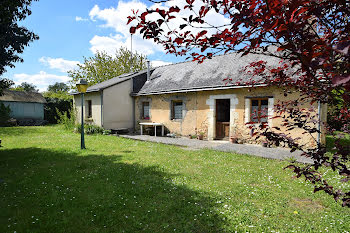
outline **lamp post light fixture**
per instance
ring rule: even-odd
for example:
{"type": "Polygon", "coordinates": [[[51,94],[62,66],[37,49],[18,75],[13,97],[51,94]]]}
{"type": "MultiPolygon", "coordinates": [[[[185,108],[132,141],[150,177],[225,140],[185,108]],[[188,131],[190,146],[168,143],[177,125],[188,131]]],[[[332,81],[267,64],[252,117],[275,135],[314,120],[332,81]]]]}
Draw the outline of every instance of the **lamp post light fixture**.
{"type": "Polygon", "coordinates": [[[88,86],[88,82],[84,79],[80,79],[76,85],[76,86],[78,90],[81,94],[81,149],[87,149],[85,148],[84,131],[84,93],[86,93],[88,86]]]}

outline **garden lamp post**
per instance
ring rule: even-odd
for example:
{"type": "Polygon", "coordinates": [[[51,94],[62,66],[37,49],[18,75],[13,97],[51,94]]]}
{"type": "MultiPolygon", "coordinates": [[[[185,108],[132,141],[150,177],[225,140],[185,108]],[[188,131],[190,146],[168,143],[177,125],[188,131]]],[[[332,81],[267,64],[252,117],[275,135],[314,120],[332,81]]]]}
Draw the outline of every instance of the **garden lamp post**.
{"type": "Polygon", "coordinates": [[[88,82],[84,79],[80,79],[76,85],[76,86],[78,90],[81,94],[81,149],[87,149],[85,148],[84,133],[84,93],[86,93],[88,86],[88,82]]]}

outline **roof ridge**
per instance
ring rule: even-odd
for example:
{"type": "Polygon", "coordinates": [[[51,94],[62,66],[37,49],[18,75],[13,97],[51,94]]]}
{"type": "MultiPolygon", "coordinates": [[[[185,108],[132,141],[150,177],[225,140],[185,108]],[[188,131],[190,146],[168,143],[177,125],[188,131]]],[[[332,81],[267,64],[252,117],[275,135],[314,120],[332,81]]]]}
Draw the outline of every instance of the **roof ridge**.
{"type": "Polygon", "coordinates": [[[4,89],[3,91],[13,92],[24,93],[22,92],[29,93],[40,94],[41,96],[41,93],[39,92],[34,91],[20,90],[16,90],[4,89]]]}
{"type": "Polygon", "coordinates": [[[109,81],[113,79],[128,78],[131,76],[136,75],[134,74],[140,73],[147,72],[147,69],[142,70],[133,72],[125,73],[115,77],[111,78],[99,83],[97,83],[89,87],[90,88],[104,83],[109,81]]]}

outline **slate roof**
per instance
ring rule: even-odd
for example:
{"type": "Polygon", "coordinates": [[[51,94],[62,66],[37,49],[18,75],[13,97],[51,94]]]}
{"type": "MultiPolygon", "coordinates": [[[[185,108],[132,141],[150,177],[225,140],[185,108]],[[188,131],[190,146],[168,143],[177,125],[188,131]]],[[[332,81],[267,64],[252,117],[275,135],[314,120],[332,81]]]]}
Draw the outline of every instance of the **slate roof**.
{"type": "Polygon", "coordinates": [[[151,80],[146,82],[145,84],[138,93],[134,93],[134,95],[144,95],[168,93],[194,91],[204,89],[218,89],[231,88],[238,85],[236,83],[241,80],[250,80],[259,81],[261,77],[255,77],[249,76],[243,73],[241,70],[252,62],[262,60],[266,61],[268,65],[274,66],[279,63],[280,59],[269,56],[254,54],[249,54],[242,57],[241,54],[235,53],[230,54],[215,56],[211,59],[206,59],[203,63],[199,64],[195,61],[186,62],[168,65],[155,68],[151,76],[151,80]],[[230,78],[233,80],[228,84],[223,79],[230,78]]]}
{"type": "MultiPolygon", "coordinates": [[[[136,78],[141,75],[147,73],[147,70],[141,70],[143,71],[127,73],[105,81],[94,85],[89,87],[88,86],[87,92],[97,92],[112,86],[123,82],[132,78],[136,78]]],[[[77,94],[81,94],[78,92],[77,92],[70,93],[74,95],[77,94]]]]}
{"type": "Polygon", "coordinates": [[[0,96],[0,101],[17,102],[21,102],[40,103],[46,103],[46,101],[42,94],[35,92],[19,91],[3,90],[3,94],[4,95],[0,96]]]}

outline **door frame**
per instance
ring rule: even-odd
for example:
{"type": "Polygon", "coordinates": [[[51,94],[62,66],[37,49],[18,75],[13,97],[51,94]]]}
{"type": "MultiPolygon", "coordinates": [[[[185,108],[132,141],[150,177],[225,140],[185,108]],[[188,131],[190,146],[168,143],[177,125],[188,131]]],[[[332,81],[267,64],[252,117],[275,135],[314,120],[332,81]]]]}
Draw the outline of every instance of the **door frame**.
{"type": "Polygon", "coordinates": [[[216,99],[230,99],[230,136],[231,136],[235,122],[238,120],[238,114],[236,111],[236,107],[238,103],[238,98],[236,94],[222,94],[220,95],[210,95],[206,101],[206,103],[209,107],[208,116],[207,114],[208,126],[208,140],[214,140],[216,133],[216,99]]]}
{"type": "MultiPolygon", "coordinates": [[[[226,138],[225,135],[225,130],[223,131],[223,135],[219,137],[218,134],[217,126],[218,126],[217,116],[218,114],[218,106],[217,102],[221,100],[225,100],[228,101],[229,108],[228,109],[229,119],[228,123],[230,123],[231,114],[230,113],[231,99],[229,98],[225,99],[221,99],[221,98],[219,99],[215,99],[215,112],[216,110],[215,115],[215,139],[218,140],[222,140],[226,138]]],[[[230,135],[230,126],[229,129],[229,133],[228,138],[230,135]]],[[[224,123],[223,121],[222,123],[224,123]]]]}

